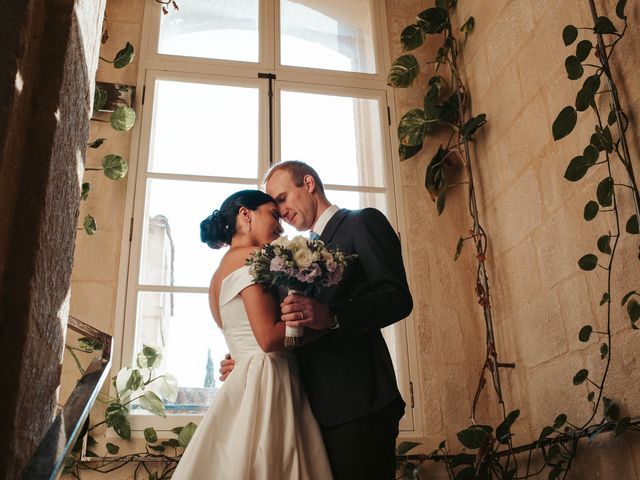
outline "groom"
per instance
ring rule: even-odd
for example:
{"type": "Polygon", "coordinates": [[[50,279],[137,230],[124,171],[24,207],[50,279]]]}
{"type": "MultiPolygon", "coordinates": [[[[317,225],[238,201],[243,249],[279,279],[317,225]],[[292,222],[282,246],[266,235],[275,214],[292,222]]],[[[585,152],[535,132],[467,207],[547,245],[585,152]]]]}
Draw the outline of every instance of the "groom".
{"type": "Polygon", "coordinates": [[[380,329],[408,317],[413,305],[402,260],[400,241],[383,213],[371,208],[353,211],[339,208],[327,200],[321,180],[315,170],[301,161],[286,161],[273,166],[266,175],[266,190],[275,200],[282,218],[299,231],[311,230],[311,238],[320,238],[330,248],[338,248],[347,255],[355,253],[358,257],[347,265],[342,281],[338,285],[324,289],[314,298],[295,295],[286,296],[281,306],[282,320],[291,325],[327,331],[326,335],[297,349],[301,376],[312,410],[320,426],[335,479],[393,479],[395,475],[395,442],[405,405],[398,390],[391,358],[380,329]]]}

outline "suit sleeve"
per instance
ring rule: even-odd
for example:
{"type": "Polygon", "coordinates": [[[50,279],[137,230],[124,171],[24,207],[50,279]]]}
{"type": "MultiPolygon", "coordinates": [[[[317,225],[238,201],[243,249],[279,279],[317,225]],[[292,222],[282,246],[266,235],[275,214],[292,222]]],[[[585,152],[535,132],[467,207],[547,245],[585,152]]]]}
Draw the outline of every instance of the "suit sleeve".
{"type": "Polygon", "coordinates": [[[340,325],[341,334],[358,334],[380,329],[403,319],[409,315],[413,306],[402,258],[400,242],[394,230],[384,215],[376,209],[369,208],[361,211],[356,222],[354,236],[355,250],[366,274],[368,286],[359,294],[330,306],[340,325]]]}

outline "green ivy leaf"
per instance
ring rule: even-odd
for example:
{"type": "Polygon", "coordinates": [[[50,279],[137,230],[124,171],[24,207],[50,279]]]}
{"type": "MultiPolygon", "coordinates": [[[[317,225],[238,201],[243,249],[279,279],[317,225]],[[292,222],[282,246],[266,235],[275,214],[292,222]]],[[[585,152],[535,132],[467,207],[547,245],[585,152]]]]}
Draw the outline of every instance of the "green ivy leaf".
{"type": "Polygon", "coordinates": [[[107,139],[103,138],[99,138],[88,144],[88,148],[98,149],[104,142],[107,139]]]}
{"type": "Polygon", "coordinates": [[[178,441],[181,447],[186,448],[191,440],[196,430],[197,426],[192,422],[188,422],[181,431],[178,437],[178,441]]]}
{"type": "Polygon", "coordinates": [[[576,56],[580,62],[584,61],[588,57],[590,53],[593,48],[592,42],[588,40],[582,40],[577,44],[576,51],[576,56]]]}
{"type": "Polygon", "coordinates": [[[518,417],[521,411],[517,410],[514,410],[508,414],[505,418],[496,429],[496,438],[500,444],[508,444],[509,440],[512,435],[510,429],[515,421],[518,417]]]}
{"type": "Polygon", "coordinates": [[[108,97],[106,90],[98,85],[95,86],[94,99],[93,110],[96,111],[103,109],[106,104],[108,97]]]}
{"type": "Polygon", "coordinates": [[[85,232],[89,235],[92,235],[96,233],[97,227],[95,219],[90,215],[86,215],[83,222],[83,228],[85,232]]]}
{"type": "Polygon", "coordinates": [[[605,359],[607,356],[609,352],[609,347],[607,343],[602,343],[600,348],[601,358],[601,359],[605,359]]]}
{"type": "Polygon", "coordinates": [[[572,25],[568,25],[563,29],[562,36],[565,46],[568,46],[572,44],[576,39],[578,35],[578,31],[576,27],[572,25]]]}
{"type": "Polygon", "coordinates": [[[636,214],[632,214],[626,223],[625,229],[627,233],[632,234],[639,234],[640,232],[638,218],[636,214]]]}
{"type": "Polygon", "coordinates": [[[117,180],[123,178],[127,175],[128,171],[128,164],[120,155],[110,154],[103,157],[102,162],[103,172],[106,177],[113,180],[117,180]]]}
{"type": "Polygon", "coordinates": [[[429,123],[424,111],[416,108],[409,111],[402,117],[398,126],[398,138],[401,144],[412,146],[422,144],[425,136],[428,131],[433,128],[433,124],[429,123]]]}
{"type": "Polygon", "coordinates": [[[449,18],[447,10],[439,7],[430,8],[418,14],[418,25],[425,34],[432,34],[441,33],[449,24],[449,18]]]}
{"type": "Polygon", "coordinates": [[[625,306],[624,305],[631,296],[636,295],[640,295],[640,293],[639,293],[634,290],[635,291],[631,291],[624,295],[624,296],[621,301],[621,305],[625,306]]]}
{"type": "Polygon", "coordinates": [[[604,305],[605,303],[609,302],[610,298],[609,293],[605,292],[604,292],[602,297],[599,303],[600,306],[604,305]]]}
{"type": "Polygon", "coordinates": [[[400,160],[403,161],[416,155],[422,148],[423,144],[421,143],[418,145],[407,145],[399,144],[399,152],[400,160]]]}
{"type": "Polygon", "coordinates": [[[554,140],[558,140],[569,134],[575,127],[577,120],[577,111],[572,107],[567,105],[559,114],[553,123],[552,130],[554,140]]]}
{"type": "Polygon", "coordinates": [[[469,119],[462,127],[460,131],[462,138],[467,140],[471,140],[474,133],[487,122],[486,119],[486,114],[483,113],[469,119]]]}
{"type": "Polygon", "coordinates": [[[617,437],[621,435],[628,429],[631,424],[631,420],[630,417],[622,417],[617,423],[614,432],[614,437],[617,437]]]}
{"type": "Polygon", "coordinates": [[[91,353],[96,350],[103,350],[103,344],[97,340],[87,337],[82,337],[78,339],[78,344],[79,348],[83,350],[84,352],[91,353]]]}
{"type": "Polygon", "coordinates": [[[615,110],[611,110],[608,115],[607,124],[610,126],[614,124],[617,120],[616,114],[615,110]]]}
{"type": "Polygon", "coordinates": [[[425,181],[425,186],[431,197],[434,201],[438,196],[446,187],[446,181],[444,173],[444,160],[448,151],[440,145],[438,150],[432,158],[429,165],[426,170],[425,181]]]}
{"type": "Polygon", "coordinates": [[[579,332],[578,337],[581,342],[588,342],[592,333],[593,329],[591,325],[584,325],[579,332]]]}
{"type": "Polygon", "coordinates": [[[587,203],[584,208],[584,219],[587,221],[593,220],[597,215],[599,210],[599,204],[595,201],[592,200],[587,203]]]}
{"type": "Polygon", "coordinates": [[[148,344],[143,344],[143,350],[137,354],[137,363],[140,368],[154,368],[160,365],[162,359],[162,355],[160,347],[152,343],[148,344]]]}
{"type": "Polygon", "coordinates": [[[454,258],[454,261],[456,261],[459,257],[461,253],[464,243],[465,239],[462,237],[461,236],[458,240],[456,247],[454,258]]]}
{"type": "Polygon", "coordinates": [[[141,407],[157,416],[166,417],[165,408],[164,404],[161,398],[157,396],[154,392],[150,391],[146,391],[139,399],[141,407]]]}
{"type": "Polygon", "coordinates": [[[81,190],[81,194],[80,198],[82,201],[86,201],[90,192],[91,188],[91,187],[90,183],[86,182],[85,181],[82,185],[81,190]]]}
{"type": "Polygon", "coordinates": [[[119,446],[109,442],[107,443],[106,444],[106,448],[109,454],[114,455],[118,453],[119,451],[119,446]]]}
{"type": "Polygon", "coordinates": [[[624,14],[624,10],[627,2],[627,0],[619,0],[616,6],[616,14],[620,19],[624,20],[628,17],[624,14]]]}
{"type": "Polygon", "coordinates": [[[613,143],[611,133],[609,127],[607,126],[603,129],[596,125],[596,133],[603,149],[610,153],[613,151],[613,143]]]}
{"type": "Polygon", "coordinates": [[[120,69],[131,63],[134,57],[134,48],[131,43],[127,42],[124,48],[117,52],[113,62],[114,68],[120,69]]]}
{"type": "Polygon", "coordinates": [[[585,157],[583,156],[575,156],[570,162],[565,172],[564,177],[565,179],[570,181],[575,182],[583,178],[586,174],[588,170],[594,164],[585,157]]]}
{"type": "MultiPolygon", "coordinates": [[[[164,452],[166,449],[166,447],[162,445],[148,445],[149,448],[155,451],[160,452],[164,452]]],[[[151,476],[150,479],[148,480],[151,480],[151,476]]]]}
{"type": "Polygon", "coordinates": [[[158,439],[157,433],[153,427],[148,427],[144,429],[144,436],[147,443],[155,443],[159,440],[158,439]]]}
{"type": "Polygon", "coordinates": [[[640,318],[640,304],[634,299],[630,299],[627,304],[627,311],[631,324],[634,329],[637,329],[636,323],[640,318]]]}
{"type": "Polygon", "coordinates": [[[586,271],[590,271],[596,268],[598,260],[597,256],[593,254],[587,254],[579,259],[578,264],[581,269],[586,271]]]}
{"type": "Polygon", "coordinates": [[[115,109],[115,111],[111,114],[110,121],[112,127],[117,131],[126,131],[130,130],[133,126],[135,122],[136,116],[135,111],[131,108],[126,106],[122,106],[115,109]]]}
{"type": "Polygon", "coordinates": [[[600,34],[609,34],[616,33],[617,30],[609,18],[605,16],[601,16],[597,18],[593,31],[600,34]]]}
{"type": "Polygon", "coordinates": [[[567,419],[567,415],[565,414],[561,414],[556,417],[556,418],[554,422],[553,427],[555,430],[558,430],[566,423],[567,419]]]}
{"type": "Polygon", "coordinates": [[[476,449],[484,447],[488,445],[490,440],[490,435],[493,429],[489,426],[483,425],[474,425],[463,430],[457,433],[457,437],[463,446],[470,449],[476,449]]]}
{"type": "Polygon", "coordinates": [[[126,407],[117,402],[108,403],[105,415],[105,419],[106,425],[114,430],[117,435],[126,440],[131,439],[131,430],[126,407]]]}
{"type": "Polygon", "coordinates": [[[569,79],[574,80],[581,78],[584,72],[584,70],[580,61],[577,57],[572,55],[566,58],[565,63],[565,67],[569,79]]]}
{"type": "Polygon", "coordinates": [[[573,380],[573,384],[577,386],[578,385],[582,384],[588,377],[588,370],[586,369],[581,369],[574,375],[573,380]]]}
{"type": "Polygon", "coordinates": [[[619,416],[619,408],[617,404],[607,397],[603,397],[603,413],[606,418],[612,421],[616,421],[619,416]]]}
{"type": "Polygon", "coordinates": [[[416,25],[409,25],[402,31],[400,39],[404,51],[414,50],[419,47],[423,44],[423,34],[421,29],[416,25]]]}
{"type": "Polygon", "coordinates": [[[594,146],[590,144],[586,146],[583,152],[583,155],[591,165],[595,164],[597,162],[599,155],[599,150],[594,146]]]}
{"type": "Polygon", "coordinates": [[[587,396],[587,400],[590,402],[592,402],[594,398],[595,394],[595,392],[589,392],[587,396]]]}
{"type": "Polygon", "coordinates": [[[441,215],[445,207],[446,198],[447,190],[449,189],[445,186],[442,191],[438,195],[436,204],[437,208],[438,215],[441,215]]]}
{"type": "Polygon", "coordinates": [[[467,35],[473,31],[475,24],[475,20],[473,16],[470,16],[467,20],[460,28],[460,32],[466,33],[465,34],[465,40],[467,35]]]}
{"type": "Polygon", "coordinates": [[[387,80],[388,85],[399,88],[406,88],[411,86],[419,73],[419,65],[415,55],[407,54],[409,55],[404,55],[395,60],[390,68],[387,80]]]}
{"type": "Polygon", "coordinates": [[[180,446],[179,442],[177,439],[173,439],[173,438],[168,440],[162,441],[162,445],[163,445],[175,448],[180,446]]]}
{"type": "Polygon", "coordinates": [[[417,442],[407,441],[403,441],[397,446],[396,450],[396,454],[399,455],[406,455],[408,451],[409,451],[419,445],[421,445],[421,443],[417,442]]]}
{"type": "Polygon", "coordinates": [[[599,251],[605,254],[611,255],[610,239],[611,239],[610,235],[604,235],[599,237],[597,244],[599,251]]]}
{"type": "Polygon", "coordinates": [[[133,369],[127,381],[125,388],[130,391],[133,392],[139,389],[143,381],[143,377],[139,370],[133,369]]]}
{"type": "Polygon", "coordinates": [[[599,204],[603,207],[608,207],[612,205],[612,201],[614,185],[613,179],[611,177],[607,177],[600,182],[597,187],[596,193],[599,204]]]}
{"type": "Polygon", "coordinates": [[[554,431],[553,427],[549,426],[545,426],[542,430],[539,437],[538,442],[539,446],[541,443],[541,441],[545,439],[554,432],[554,431]]]}
{"type": "Polygon", "coordinates": [[[472,480],[476,479],[475,469],[476,468],[472,466],[468,466],[456,473],[454,480],[472,480]]]}
{"type": "Polygon", "coordinates": [[[550,446],[547,453],[546,458],[547,463],[551,462],[560,452],[560,445],[556,443],[554,443],[554,444],[550,446]]]}
{"type": "Polygon", "coordinates": [[[169,373],[165,373],[157,380],[159,392],[163,399],[169,402],[175,402],[177,397],[179,388],[177,378],[173,375],[169,373]]]}

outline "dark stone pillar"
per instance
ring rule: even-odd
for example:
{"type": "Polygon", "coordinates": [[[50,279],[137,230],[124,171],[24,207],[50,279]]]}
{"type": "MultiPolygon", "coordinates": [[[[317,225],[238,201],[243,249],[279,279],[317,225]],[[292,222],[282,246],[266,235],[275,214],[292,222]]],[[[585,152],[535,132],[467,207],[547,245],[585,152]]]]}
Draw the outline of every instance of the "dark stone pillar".
{"type": "MultiPolygon", "coordinates": [[[[76,232],[80,190],[78,175],[79,167],[84,161],[91,105],[90,95],[96,65],[88,66],[85,57],[86,45],[98,45],[100,38],[82,38],[76,13],[94,11],[94,15],[83,15],[83,22],[101,22],[103,2],[83,2],[79,0],[38,0],[12,1],[0,0],[0,157],[0,379],[2,383],[0,398],[0,470],[6,479],[17,478],[54,417],[66,325],[69,287],[76,232]]],[[[95,32],[95,23],[83,31],[95,32]]]]}

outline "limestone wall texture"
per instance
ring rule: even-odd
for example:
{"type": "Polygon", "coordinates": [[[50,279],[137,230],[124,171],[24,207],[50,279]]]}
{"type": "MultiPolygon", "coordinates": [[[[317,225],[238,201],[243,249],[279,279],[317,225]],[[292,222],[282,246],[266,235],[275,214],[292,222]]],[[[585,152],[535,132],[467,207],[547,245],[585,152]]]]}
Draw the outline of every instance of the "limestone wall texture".
{"type": "MultiPolygon", "coordinates": [[[[543,426],[551,424],[558,413],[566,413],[577,426],[589,418],[588,384],[572,385],[573,374],[585,367],[598,382],[606,366],[598,350],[603,337],[594,335],[587,344],[577,340],[580,327],[589,323],[597,330],[606,330],[606,307],[598,306],[608,280],[604,269],[582,272],[576,262],[585,253],[597,253],[604,265],[607,257],[596,250],[597,237],[613,230],[612,214],[601,214],[589,224],[583,220],[583,206],[595,197],[596,184],[607,175],[603,166],[595,167],[577,184],[563,179],[566,166],[588,143],[596,121],[591,111],[581,113],[574,133],[554,143],[550,127],[561,108],[573,104],[584,79],[568,80],[563,61],[575,52],[575,46],[564,47],[561,30],[569,23],[578,27],[592,25],[588,1],[504,0],[473,2],[461,0],[454,14],[453,24],[459,26],[471,15],[476,25],[463,51],[460,64],[471,97],[473,114],[486,113],[488,122],[476,137],[472,150],[481,219],[490,238],[488,261],[499,360],[516,362],[516,369],[501,371],[507,412],[518,408],[522,413],[514,429],[516,446],[536,439],[543,426]]],[[[468,246],[456,263],[452,258],[457,240],[471,225],[465,211],[466,193],[461,190],[450,196],[440,219],[422,183],[427,165],[442,139],[434,138],[419,155],[402,163],[402,195],[412,240],[409,257],[416,303],[426,451],[434,449],[442,438],[459,447],[454,433],[469,423],[469,407],[480,367],[485,333],[480,309],[475,303],[472,279],[475,261],[468,246]]],[[[640,284],[639,236],[622,235],[612,272],[612,358],[605,395],[619,403],[622,415],[637,416],[640,411],[638,356],[640,337],[619,304],[622,295],[640,284]]],[[[640,168],[640,130],[638,126],[640,42],[639,37],[640,6],[627,5],[630,27],[611,61],[621,98],[631,120],[628,137],[637,177],[640,168]]],[[[579,449],[580,456],[569,478],[631,479],[640,477],[640,448],[633,434],[614,439],[611,435],[579,449]]],[[[386,1],[392,60],[401,54],[400,31],[433,2],[386,1]]],[[[398,120],[410,108],[420,107],[425,90],[418,88],[394,90],[398,120]]],[[[489,380],[482,403],[488,404],[478,422],[500,422],[489,380]]],[[[623,225],[632,213],[632,199],[627,189],[616,189],[623,225]]],[[[599,14],[615,19],[615,1],[596,1],[599,14]]],[[[435,58],[435,38],[431,46],[417,50],[421,61],[435,58]]],[[[430,478],[447,477],[442,466],[425,466],[430,478]]],[[[597,101],[607,117],[607,94],[597,101]]],[[[434,72],[421,73],[422,86],[434,72]]]]}

